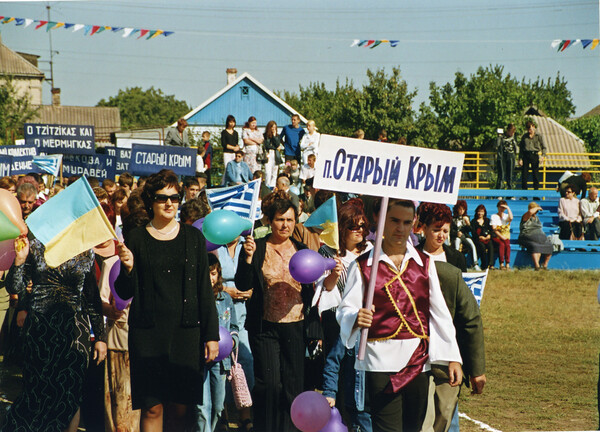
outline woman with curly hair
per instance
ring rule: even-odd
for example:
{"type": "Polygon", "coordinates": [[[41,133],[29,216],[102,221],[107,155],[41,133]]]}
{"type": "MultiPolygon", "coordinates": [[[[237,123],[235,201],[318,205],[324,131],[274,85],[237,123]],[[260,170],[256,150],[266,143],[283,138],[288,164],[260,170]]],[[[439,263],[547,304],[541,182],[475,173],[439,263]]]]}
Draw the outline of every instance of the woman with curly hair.
{"type": "Polygon", "coordinates": [[[419,223],[422,229],[424,236],[424,240],[419,244],[417,248],[430,256],[433,261],[445,261],[466,272],[467,270],[465,257],[455,249],[447,245],[448,238],[452,221],[452,213],[449,207],[443,204],[431,203],[423,202],[419,207],[418,211],[419,223]]]}
{"type": "Polygon", "coordinates": [[[481,258],[481,268],[486,269],[493,265],[494,257],[494,247],[491,239],[492,235],[492,230],[485,206],[481,204],[476,208],[474,217],[471,223],[472,237],[480,258],[481,258]]]}
{"type": "Polygon", "coordinates": [[[470,220],[467,214],[467,202],[459,199],[453,208],[453,216],[450,233],[451,242],[453,243],[456,250],[460,250],[462,244],[463,248],[468,247],[471,251],[473,262],[473,267],[479,272],[481,269],[478,264],[478,256],[476,247],[471,236],[471,225],[470,220]]]}
{"type": "Polygon", "coordinates": [[[121,272],[114,286],[121,298],[133,298],[130,308],[129,323],[129,343],[132,399],[133,409],[141,409],[141,431],[161,431],[164,417],[166,430],[185,430],[187,407],[202,403],[202,389],[204,362],[209,363],[217,357],[219,335],[217,313],[209,276],[206,242],[200,230],[188,225],[178,223],[175,219],[180,199],[180,187],[176,174],[166,169],[150,176],[144,186],[142,197],[150,222],[146,225],[135,228],[126,236],[127,246],[119,244],[119,255],[122,262],[121,272]]]}

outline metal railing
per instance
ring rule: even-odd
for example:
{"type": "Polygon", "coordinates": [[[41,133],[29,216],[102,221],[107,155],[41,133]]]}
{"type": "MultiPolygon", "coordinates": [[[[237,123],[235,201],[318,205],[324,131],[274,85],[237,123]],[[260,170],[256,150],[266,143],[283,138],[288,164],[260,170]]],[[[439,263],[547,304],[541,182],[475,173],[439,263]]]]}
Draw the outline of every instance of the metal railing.
{"type": "MultiPolygon", "coordinates": [[[[582,171],[589,172],[592,176],[592,185],[600,186],[600,153],[549,153],[540,162],[539,174],[540,180],[540,190],[555,190],[557,185],[557,179],[567,170],[576,173],[582,171]]],[[[465,156],[461,181],[461,188],[476,189],[489,189],[495,187],[496,179],[496,152],[488,152],[466,151],[465,156]]],[[[518,189],[521,185],[520,181],[521,169],[518,164],[517,158],[513,182],[518,189]]],[[[527,182],[532,187],[532,181],[527,182]]]]}

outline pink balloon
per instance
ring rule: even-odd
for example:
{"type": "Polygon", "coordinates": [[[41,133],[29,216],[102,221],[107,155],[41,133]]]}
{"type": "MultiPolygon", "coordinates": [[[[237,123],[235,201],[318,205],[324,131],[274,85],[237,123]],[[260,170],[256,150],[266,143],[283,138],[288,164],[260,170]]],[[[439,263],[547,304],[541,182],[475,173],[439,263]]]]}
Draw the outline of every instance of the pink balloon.
{"type": "MultiPolygon", "coordinates": [[[[207,240],[206,241],[206,247],[208,252],[214,251],[215,250],[221,246],[219,245],[214,244],[207,240]]],[[[191,225],[198,229],[202,232],[202,228],[204,220],[204,218],[200,218],[191,225]]]]}
{"type": "Polygon", "coordinates": [[[347,426],[343,423],[341,415],[337,409],[334,406],[331,410],[331,416],[329,421],[324,428],[318,432],[348,432],[347,426]]]}
{"type": "Polygon", "coordinates": [[[4,271],[9,269],[13,263],[16,255],[14,246],[15,240],[11,239],[12,240],[7,240],[0,242],[0,271],[4,271]]]}
{"type": "Polygon", "coordinates": [[[131,302],[133,297],[129,299],[125,300],[121,299],[117,293],[115,289],[114,284],[120,273],[121,265],[121,260],[116,260],[111,268],[109,275],[109,286],[113,297],[115,301],[115,307],[119,310],[124,310],[131,302]]]}
{"type": "Polygon", "coordinates": [[[331,416],[331,409],[325,397],[320,393],[313,391],[306,391],[297,396],[294,400],[291,406],[291,418],[295,426],[303,432],[318,432],[327,425],[331,416]]]}

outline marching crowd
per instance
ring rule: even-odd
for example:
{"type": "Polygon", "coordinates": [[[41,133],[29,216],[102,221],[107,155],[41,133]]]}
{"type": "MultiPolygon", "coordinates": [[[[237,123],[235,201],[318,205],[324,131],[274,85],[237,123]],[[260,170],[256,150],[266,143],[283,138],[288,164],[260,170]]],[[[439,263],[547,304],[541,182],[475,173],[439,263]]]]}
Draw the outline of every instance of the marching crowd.
{"type": "MultiPolygon", "coordinates": [[[[458,392],[464,382],[477,395],[486,385],[483,325],[477,304],[460,272],[493,266],[497,249],[501,269],[510,269],[510,226],[514,214],[503,199],[489,219],[484,206],[478,206],[470,220],[466,202],[459,200],[452,210],[446,205],[390,199],[386,209],[380,261],[373,263],[374,226],[382,212],[380,199],[314,189],[312,182],[318,150],[318,132],[312,120],[304,132],[296,115],[280,134],[274,121],[260,134],[254,116],[248,119],[240,140],[230,115],[221,136],[226,166],[222,185],[236,185],[262,176],[262,219],[257,221],[252,233],[210,250],[196,223],[211,211],[205,191],[210,184],[210,171],[183,180],[167,169],[140,179],[123,172],[118,181],[87,179],[120,239],[109,240],[53,269],[44,260],[44,245],[30,234],[15,241],[15,261],[5,275],[1,295],[11,296],[11,310],[0,310],[4,359],[23,367],[23,391],[8,412],[0,431],[75,431],[82,419],[87,431],[226,431],[229,418],[238,418],[241,431],[295,431],[289,410],[296,396],[306,390],[320,390],[331,406],[339,408],[352,431],[445,431],[457,427],[458,392]],[[295,281],[287,268],[295,252],[309,248],[337,262],[312,285],[295,281]],[[302,222],[319,206],[334,196],[337,204],[339,245],[337,250],[321,242],[319,229],[305,227],[302,222]],[[238,361],[252,395],[252,406],[239,406],[236,415],[231,410],[235,391],[226,379],[238,361]],[[219,358],[219,325],[232,332],[235,357],[219,358]],[[373,309],[362,307],[373,265],[377,267],[373,309]],[[368,332],[364,358],[356,359],[360,331],[368,332]],[[132,298],[124,309],[118,302],[132,298]]],[[[17,179],[0,178],[0,187],[16,194],[24,220],[62,187],[56,186],[46,194],[42,178],[34,174],[17,179]]],[[[552,252],[538,219],[539,204],[532,202],[522,217],[519,242],[530,250],[536,268],[546,268],[552,252]]],[[[574,208],[583,211],[579,221],[595,228],[598,216],[597,189],[591,188],[587,199],[579,203],[567,187],[559,208],[575,235],[574,208]]],[[[206,171],[211,169],[210,133],[198,150],[206,171]]],[[[184,120],[168,138],[186,144],[184,120]]]]}

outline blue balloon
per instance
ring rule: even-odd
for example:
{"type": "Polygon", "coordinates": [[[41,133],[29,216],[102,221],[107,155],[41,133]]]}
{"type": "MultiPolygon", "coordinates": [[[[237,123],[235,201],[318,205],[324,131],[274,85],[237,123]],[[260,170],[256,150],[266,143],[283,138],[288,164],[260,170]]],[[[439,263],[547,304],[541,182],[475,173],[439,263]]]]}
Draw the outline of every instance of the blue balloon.
{"type": "Polygon", "coordinates": [[[208,241],[216,245],[225,245],[236,239],[242,232],[252,228],[252,223],[249,219],[244,219],[234,212],[229,210],[215,210],[205,217],[202,226],[202,232],[208,241]]]}

